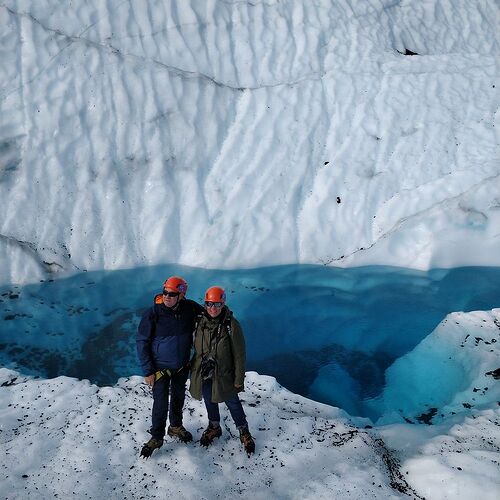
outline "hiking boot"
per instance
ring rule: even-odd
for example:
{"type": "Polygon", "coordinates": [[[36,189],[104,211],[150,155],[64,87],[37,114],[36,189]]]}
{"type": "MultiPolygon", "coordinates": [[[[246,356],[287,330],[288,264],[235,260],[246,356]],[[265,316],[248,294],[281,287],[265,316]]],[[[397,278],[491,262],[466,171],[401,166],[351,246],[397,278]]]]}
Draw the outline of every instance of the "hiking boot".
{"type": "Polygon", "coordinates": [[[207,447],[211,445],[214,439],[222,435],[222,430],[220,425],[216,427],[210,422],[207,428],[206,428],[201,437],[200,441],[200,445],[207,447]]]}
{"type": "Polygon", "coordinates": [[[182,426],[175,427],[169,426],[167,432],[169,436],[178,438],[181,442],[186,443],[191,442],[193,437],[191,433],[184,428],[184,426],[180,425],[182,426]]]}
{"type": "Polygon", "coordinates": [[[163,440],[161,439],[151,438],[148,442],[144,444],[141,451],[140,456],[146,459],[150,457],[154,450],[157,449],[161,448],[163,444],[163,440]]]}
{"type": "Polygon", "coordinates": [[[240,440],[241,442],[244,446],[245,451],[248,455],[249,456],[255,452],[255,443],[248,429],[248,427],[244,427],[240,429],[240,440]]]}

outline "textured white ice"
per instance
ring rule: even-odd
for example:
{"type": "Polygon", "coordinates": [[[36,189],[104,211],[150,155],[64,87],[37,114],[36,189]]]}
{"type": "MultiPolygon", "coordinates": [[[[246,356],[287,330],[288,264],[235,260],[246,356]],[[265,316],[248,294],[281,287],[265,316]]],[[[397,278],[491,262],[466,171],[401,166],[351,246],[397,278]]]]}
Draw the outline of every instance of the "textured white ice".
{"type": "Polygon", "coordinates": [[[471,2],[467,0],[261,1],[109,1],[3,0],[0,13],[0,281],[31,282],[53,271],[120,268],[169,262],[212,268],[236,268],[285,263],[323,263],[344,266],[378,263],[420,268],[474,264],[500,265],[500,154],[498,145],[499,5],[493,0],[471,2]],[[420,55],[403,55],[407,49],[420,55]]]}

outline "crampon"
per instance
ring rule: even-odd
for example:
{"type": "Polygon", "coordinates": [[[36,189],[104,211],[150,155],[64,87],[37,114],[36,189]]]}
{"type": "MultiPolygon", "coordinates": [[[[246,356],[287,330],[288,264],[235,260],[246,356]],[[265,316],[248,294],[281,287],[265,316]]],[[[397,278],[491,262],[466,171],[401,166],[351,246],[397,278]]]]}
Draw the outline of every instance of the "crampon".
{"type": "Polygon", "coordinates": [[[144,444],[141,451],[140,456],[146,459],[150,457],[155,449],[160,449],[163,444],[163,440],[160,440],[155,438],[151,438],[148,442],[144,444]]]}

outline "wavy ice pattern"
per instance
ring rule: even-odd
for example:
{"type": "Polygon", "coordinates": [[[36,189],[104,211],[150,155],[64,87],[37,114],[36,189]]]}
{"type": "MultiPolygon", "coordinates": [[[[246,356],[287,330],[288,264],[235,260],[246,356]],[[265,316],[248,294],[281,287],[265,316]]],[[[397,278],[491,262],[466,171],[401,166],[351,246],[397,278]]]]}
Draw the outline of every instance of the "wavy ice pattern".
{"type": "Polygon", "coordinates": [[[424,269],[454,266],[500,263],[500,175],[498,124],[498,4],[494,1],[314,1],[106,1],[75,2],[5,0],[0,7],[0,281],[29,282],[62,271],[113,269],[170,262],[210,268],[236,268],[288,263],[315,263],[349,266],[379,263],[424,269]]]}

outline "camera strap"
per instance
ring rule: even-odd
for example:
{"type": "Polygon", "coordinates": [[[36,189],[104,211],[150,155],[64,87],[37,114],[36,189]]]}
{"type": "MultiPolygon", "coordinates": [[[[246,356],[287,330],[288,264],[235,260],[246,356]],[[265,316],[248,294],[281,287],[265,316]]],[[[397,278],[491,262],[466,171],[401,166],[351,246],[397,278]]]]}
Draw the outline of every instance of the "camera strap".
{"type": "Polygon", "coordinates": [[[211,331],[208,344],[208,351],[205,351],[205,346],[206,344],[205,339],[206,325],[202,324],[202,359],[204,359],[207,355],[212,357],[212,358],[216,359],[217,347],[224,334],[224,330],[227,329],[229,336],[231,333],[231,318],[226,316],[223,320],[219,322],[215,331],[211,331]]]}

